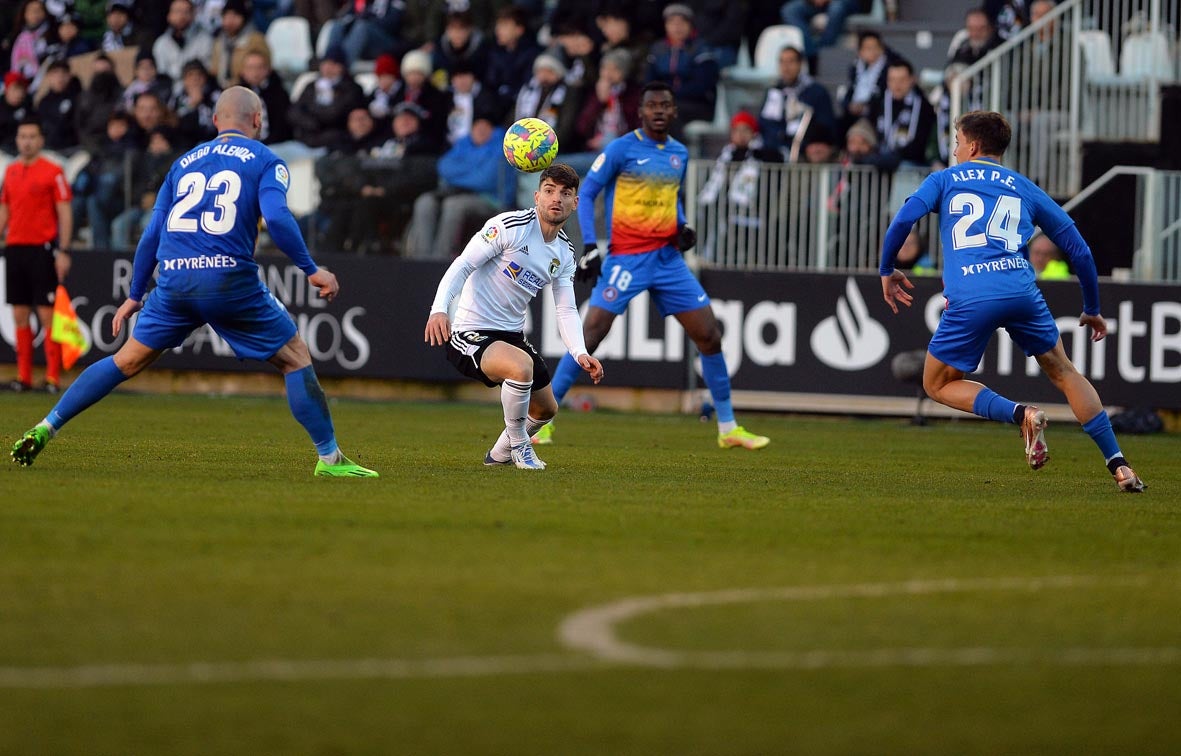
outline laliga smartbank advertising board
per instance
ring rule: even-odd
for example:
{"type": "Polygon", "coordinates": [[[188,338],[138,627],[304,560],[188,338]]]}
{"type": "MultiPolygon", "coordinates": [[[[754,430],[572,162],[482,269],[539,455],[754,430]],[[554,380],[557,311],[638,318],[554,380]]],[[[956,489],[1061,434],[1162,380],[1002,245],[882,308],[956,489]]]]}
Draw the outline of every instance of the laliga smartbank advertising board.
{"type": "MultiPolygon", "coordinates": [[[[701,277],[724,332],[723,344],[735,389],[882,396],[913,396],[914,387],[901,384],[891,375],[890,362],[895,353],[924,348],[940,317],[944,303],[938,277],[915,277],[915,307],[894,316],[881,300],[880,281],[874,274],[705,271],[701,277]]],[[[438,350],[423,344],[423,327],[445,263],[386,258],[318,255],[318,261],[341,277],[342,293],[331,305],[319,299],[302,274],[283,256],[259,257],[261,278],[297,321],[321,375],[440,381],[462,380],[438,350]]],[[[1094,344],[1076,324],[1082,302],[1076,282],[1044,282],[1047,303],[1058,320],[1067,353],[1109,404],[1181,409],[1181,285],[1101,284],[1102,310],[1111,331],[1105,340],[1094,344]]],[[[646,295],[636,298],[596,353],[606,366],[608,386],[687,387],[691,351],[674,319],[661,320],[646,295]]],[[[78,252],[67,283],[83,326],[89,330],[95,344],[84,365],[116,351],[123,339],[110,336],[111,318],[128,291],[132,266],[130,255],[78,252]]],[[[1006,394],[1028,401],[1059,400],[1054,388],[1002,331],[990,343],[979,367],[979,378],[1006,394]]],[[[239,361],[211,329],[203,328],[161,359],[160,368],[225,371],[271,370],[261,363],[239,361]]],[[[525,324],[530,338],[552,364],[563,351],[548,293],[542,292],[525,324]]],[[[14,363],[11,307],[0,308],[0,362],[14,363]]],[[[579,302],[585,301],[590,289],[579,287],[579,302]]]]}

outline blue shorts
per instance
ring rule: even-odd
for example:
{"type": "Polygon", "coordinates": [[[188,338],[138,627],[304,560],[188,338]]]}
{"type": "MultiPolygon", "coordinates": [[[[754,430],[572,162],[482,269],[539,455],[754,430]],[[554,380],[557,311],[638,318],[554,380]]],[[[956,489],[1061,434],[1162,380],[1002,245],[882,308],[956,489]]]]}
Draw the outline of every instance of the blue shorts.
{"type": "Polygon", "coordinates": [[[992,335],[999,327],[1004,327],[1014,342],[1029,356],[1039,355],[1051,351],[1059,341],[1059,329],[1040,292],[1033,296],[982,301],[951,305],[944,313],[928,348],[930,354],[945,364],[965,372],[971,372],[977,368],[992,335]]]}
{"type": "Polygon", "coordinates": [[[648,291],[662,317],[701,308],[710,304],[709,297],[688,268],[681,253],[670,245],[648,253],[621,255],[608,254],[603,263],[602,273],[590,297],[589,304],[619,315],[625,311],[631,299],[644,291],[648,291]]]}
{"type": "Polygon", "coordinates": [[[285,308],[259,280],[259,291],[226,299],[183,299],[171,297],[157,289],[148,296],[134,326],[133,337],[152,349],[163,350],[180,346],[192,331],[208,323],[217,334],[227,342],[240,359],[266,360],[275,355],[297,332],[295,323],[285,308]]]}

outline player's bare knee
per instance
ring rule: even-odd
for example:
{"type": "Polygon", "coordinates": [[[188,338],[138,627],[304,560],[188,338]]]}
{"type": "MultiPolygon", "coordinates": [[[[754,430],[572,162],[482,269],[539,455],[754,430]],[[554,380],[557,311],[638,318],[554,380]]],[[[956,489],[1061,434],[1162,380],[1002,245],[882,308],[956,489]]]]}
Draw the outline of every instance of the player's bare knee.
{"type": "Polygon", "coordinates": [[[700,352],[705,355],[719,354],[722,350],[722,335],[719,328],[715,327],[706,333],[694,339],[695,344],[700,352]]]}

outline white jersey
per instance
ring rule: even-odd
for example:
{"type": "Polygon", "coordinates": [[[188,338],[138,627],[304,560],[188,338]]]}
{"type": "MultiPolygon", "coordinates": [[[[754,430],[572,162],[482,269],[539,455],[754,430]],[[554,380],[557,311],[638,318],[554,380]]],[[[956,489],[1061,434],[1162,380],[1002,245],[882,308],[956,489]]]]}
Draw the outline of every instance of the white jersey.
{"type": "Polygon", "coordinates": [[[544,240],[535,208],[502,213],[492,218],[471,240],[442,278],[430,313],[449,313],[452,300],[458,297],[451,323],[452,330],[493,330],[523,332],[529,303],[544,287],[551,284],[559,315],[559,327],[566,345],[575,356],[585,352],[573,291],[573,282],[576,263],[573,245],[562,229],[551,243],[544,240]]]}

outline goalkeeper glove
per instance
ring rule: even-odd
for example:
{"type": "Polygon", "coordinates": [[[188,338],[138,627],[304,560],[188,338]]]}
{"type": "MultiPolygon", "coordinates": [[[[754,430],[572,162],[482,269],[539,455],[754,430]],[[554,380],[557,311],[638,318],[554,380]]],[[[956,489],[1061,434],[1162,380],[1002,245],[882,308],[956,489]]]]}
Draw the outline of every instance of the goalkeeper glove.
{"type": "Polygon", "coordinates": [[[578,263],[575,275],[575,280],[580,282],[585,281],[596,282],[601,273],[602,263],[603,258],[597,246],[593,244],[587,244],[583,254],[578,263]]]}
{"type": "Polygon", "coordinates": [[[676,239],[676,245],[679,251],[683,253],[691,249],[695,246],[697,238],[695,230],[690,226],[686,224],[681,227],[678,231],[676,239]]]}

